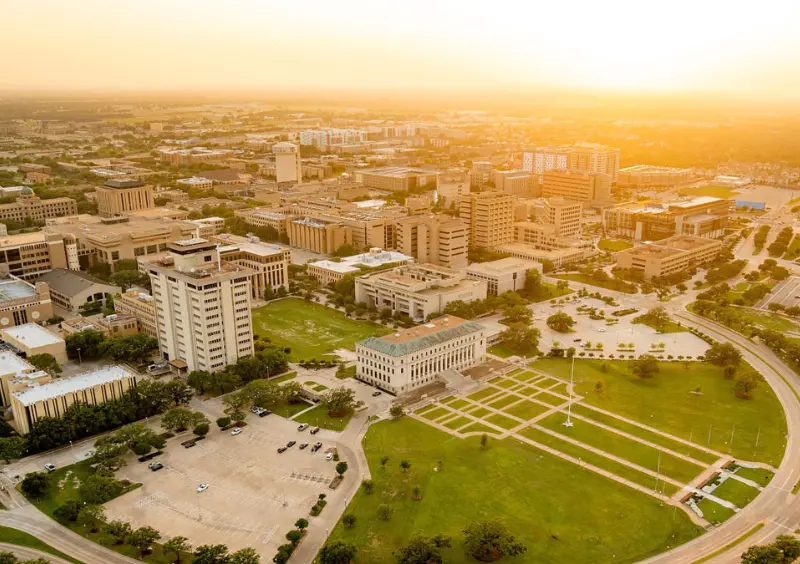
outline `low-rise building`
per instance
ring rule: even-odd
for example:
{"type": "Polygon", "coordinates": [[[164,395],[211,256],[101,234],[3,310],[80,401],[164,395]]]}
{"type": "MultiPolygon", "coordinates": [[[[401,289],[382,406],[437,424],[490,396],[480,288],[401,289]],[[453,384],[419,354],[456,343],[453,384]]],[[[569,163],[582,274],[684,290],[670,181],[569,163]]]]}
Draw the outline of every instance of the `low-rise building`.
{"type": "Polygon", "coordinates": [[[191,223],[197,226],[198,230],[195,235],[199,237],[206,238],[219,233],[225,228],[225,219],[220,217],[209,217],[193,220],[189,220],[191,223]]]}
{"type": "Polygon", "coordinates": [[[396,265],[413,262],[413,258],[398,252],[390,251],[384,251],[378,248],[372,248],[369,252],[336,260],[324,260],[307,263],[307,273],[316,278],[323,284],[335,283],[340,280],[347,274],[360,274],[366,269],[380,268],[390,265],[396,265]]]}
{"type": "Polygon", "coordinates": [[[110,179],[105,182],[103,186],[98,187],[95,192],[95,196],[98,207],[98,213],[104,217],[110,217],[126,213],[155,208],[154,195],[152,186],[146,185],[142,182],[137,180],[117,179],[110,179]]]}
{"type": "Polygon", "coordinates": [[[60,269],[55,269],[39,278],[39,282],[45,282],[49,285],[51,299],[54,305],[67,312],[78,313],[86,307],[100,302],[104,305],[106,299],[121,292],[121,288],[103,281],[85,272],[60,269]]]}
{"type": "Polygon", "coordinates": [[[406,167],[383,167],[374,169],[356,170],[355,175],[355,181],[369,188],[388,190],[395,192],[416,192],[427,187],[432,190],[436,188],[438,172],[429,170],[406,167]]]}
{"type": "Polygon", "coordinates": [[[356,278],[355,285],[355,301],[374,305],[377,309],[390,308],[393,312],[405,314],[416,320],[423,320],[432,314],[442,311],[448,303],[458,300],[468,302],[485,299],[487,295],[487,285],[485,281],[467,280],[464,272],[429,264],[414,264],[364,275],[356,278]]]}
{"type": "Polygon", "coordinates": [[[275,244],[261,242],[258,237],[245,237],[229,234],[221,234],[210,238],[211,242],[219,243],[218,251],[221,260],[252,270],[251,283],[251,298],[258,300],[264,299],[267,288],[276,291],[282,287],[288,290],[289,284],[288,266],[291,262],[291,249],[275,244]]]}
{"type": "Polygon", "coordinates": [[[11,408],[14,418],[12,423],[20,434],[25,435],[43,418],[61,418],[72,404],[78,403],[89,405],[96,405],[122,398],[128,391],[136,386],[137,374],[121,366],[109,366],[93,372],[73,377],[53,380],[43,373],[32,372],[22,373],[9,381],[10,400],[11,408]]]}
{"type": "Polygon", "coordinates": [[[382,337],[371,337],[356,344],[357,367],[356,378],[396,394],[404,394],[434,382],[442,372],[465,370],[486,359],[486,344],[485,329],[482,325],[453,316],[443,316],[423,325],[382,337]]]}
{"type": "Polygon", "coordinates": [[[9,274],[31,282],[54,268],[62,268],[79,269],[77,247],[64,240],[63,236],[42,231],[0,237],[0,264],[7,266],[9,274]]]}
{"type": "Polygon", "coordinates": [[[483,263],[473,263],[466,269],[468,279],[481,280],[487,282],[487,295],[496,296],[509,291],[516,292],[524,289],[527,273],[534,269],[542,272],[541,264],[533,261],[511,257],[483,263]]]}
{"type": "Polygon", "coordinates": [[[631,238],[636,241],[658,240],[675,235],[687,235],[711,238],[723,237],[728,221],[730,202],[725,199],[706,196],[668,202],[650,201],[625,203],[603,210],[603,225],[606,231],[612,234],[631,238]]]}
{"type": "Polygon", "coordinates": [[[527,196],[536,195],[534,192],[534,182],[533,175],[528,172],[521,170],[504,170],[502,171],[495,171],[494,176],[495,187],[498,191],[517,196],[527,196]]]}
{"type": "Polygon", "coordinates": [[[699,237],[679,235],[656,242],[645,244],[619,252],[614,255],[617,267],[642,272],[646,279],[665,276],[682,271],[713,261],[719,253],[723,245],[721,241],[699,237]]]}
{"type": "Polygon", "coordinates": [[[25,324],[31,322],[43,322],[53,317],[53,309],[48,285],[44,282],[38,282],[34,285],[7,273],[0,279],[0,328],[3,328],[25,324]]]}
{"type": "Polygon", "coordinates": [[[43,222],[48,218],[66,216],[77,214],[77,201],[71,198],[63,197],[48,199],[41,199],[28,187],[24,187],[14,203],[0,204],[0,220],[9,220],[22,223],[28,220],[36,222],[43,222]]]}
{"type": "Polygon", "coordinates": [[[140,331],[145,333],[157,339],[158,337],[156,318],[156,309],[152,296],[140,289],[131,289],[115,298],[115,310],[119,313],[134,317],[137,320],[140,331]]]}
{"type": "Polygon", "coordinates": [[[35,355],[44,354],[51,354],[57,362],[62,363],[67,361],[65,341],[39,325],[32,323],[25,324],[0,330],[0,340],[14,348],[28,358],[35,355]]]}
{"type": "Polygon", "coordinates": [[[540,262],[548,262],[553,264],[556,268],[583,261],[591,254],[586,249],[570,247],[555,249],[543,249],[537,248],[529,244],[518,242],[514,242],[498,246],[496,250],[500,252],[506,253],[513,257],[540,262]]]}
{"type": "Polygon", "coordinates": [[[109,338],[125,337],[139,333],[138,322],[136,318],[130,315],[122,313],[117,313],[105,316],[100,314],[92,316],[86,317],[79,316],[74,318],[66,319],[61,322],[61,330],[65,336],[81,332],[87,330],[92,330],[99,331],[109,338]]]}
{"type": "Polygon", "coordinates": [[[325,254],[332,254],[341,246],[352,241],[351,230],[340,222],[309,218],[295,219],[288,222],[287,228],[290,245],[325,254]]]}
{"type": "Polygon", "coordinates": [[[618,183],[619,187],[634,188],[640,190],[648,190],[666,188],[690,182],[693,178],[693,173],[691,168],[680,168],[646,165],[636,165],[618,170],[618,183]]]}
{"type": "Polygon", "coordinates": [[[208,178],[195,176],[193,177],[185,178],[177,180],[177,183],[188,187],[197,189],[202,190],[211,190],[213,187],[213,181],[208,178]]]}

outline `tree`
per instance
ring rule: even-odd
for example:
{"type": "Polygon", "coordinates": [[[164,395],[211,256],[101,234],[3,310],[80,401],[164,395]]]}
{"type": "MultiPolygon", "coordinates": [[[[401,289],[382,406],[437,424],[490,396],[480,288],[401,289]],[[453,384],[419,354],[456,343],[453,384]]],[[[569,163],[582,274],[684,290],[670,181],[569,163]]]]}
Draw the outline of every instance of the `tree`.
{"type": "Polygon", "coordinates": [[[385,467],[388,462],[390,459],[390,457],[386,455],[382,455],[384,456],[381,456],[380,463],[383,469],[385,470],[385,467]]]}
{"type": "Polygon", "coordinates": [[[438,535],[434,537],[430,537],[420,534],[416,534],[407,544],[397,549],[394,554],[397,564],[443,564],[443,549],[451,547],[452,543],[450,537],[443,535],[438,535]]]}
{"type": "Polygon", "coordinates": [[[6,464],[10,463],[11,459],[21,458],[26,448],[27,442],[23,437],[15,436],[0,438],[0,459],[5,460],[6,464]]]}
{"type": "Polygon", "coordinates": [[[342,521],[345,528],[352,528],[356,525],[357,520],[356,516],[352,514],[347,514],[343,516],[342,521]]]}
{"type": "Polygon", "coordinates": [[[216,423],[220,429],[223,429],[232,423],[232,422],[231,418],[226,416],[227,417],[221,417],[216,420],[216,423]]]}
{"type": "Polygon", "coordinates": [[[540,333],[539,329],[530,327],[523,323],[514,323],[505,331],[500,336],[502,344],[516,353],[522,355],[529,355],[537,352],[538,348],[540,333]]]}
{"type": "Polygon", "coordinates": [[[295,523],[294,526],[300,530],[304,530],[308,527],[309,523],[307,519],[303,518],[299,518],[295,523]]]}
{"type": "Polygon", "coordinates": [[[658,306],[650,310],[645,314],[634,319],[633,323],[643,323],[652,327],[658,332],[663,332],[668,326],[671,320],[668,313],[664,307],[658,306]]]}
{"type": "Polygon", "coordinates": [[[521,323],[528,325],[532,322],[533,313],[529,308],[523,305],[519,305],[508,308],[505,312],[505,322],[508,324],[517,323],[521,323]]]}
{"type": "Polygon", "coordinates": [[[197,425],[193,428],[193,433],[198,436],[203,436],[207,435],[210,429],[209,424],[204,422],[197,425]]]}
{"type": "Polygon", "coordinates": [[[41,499],[50,489],[52,480],[49,475],[39,472],[35,472],[26,475],[21,484],[22,493],[27,497],[37,500],[41,499]]]}
{"type": "Polygon", "coordinates": [[[793,562],[800,557],[800,540],[790,535],[779,535],[773,545],[777,547],[782,552],[784,561],[788,563],[793,562]]]}
{"type": "Polygon", "coordinates": [[[374,482],[371,480],[363,480],[361,486],[364,493],[368,495],[372,493],[374,488],[374,482]]]}
{"type": "Polygon", "coordinates": [[[575,320],[567,314],[563,312],[559,312],[548,317],[546,323],[552,330],[563,333],[569,332],[575,323],[575,320]]]}
{"type": "Polygon", "coordinates": [[[758,387],[758,378],[755,373],[748,371],[740,376],[736,381],[734,388],[735,395],[742,399],[750,399],[752,392],[758,387]]]}
{"type": "Polygon", "coordinates": [[[181,407],[177,407],[171,409],[164,414],[162,418],[162,427],[171,431],[182,431],[208,421],[202,413],[193,411],[181,407]]]}
{"type": "Polygon", "coordinates": [[[393,513],[393,509],[389,505],[385,504],[378,505],[378,515],[381,520],[385,521],[389,521],[393,513]]]}
{"type": "Polygon", "coordinates": [[[651,378],[660,371],[658,361],[651,355],[642,355],[641,357],[633,362],[633,374],[638,376],[643,379],[647,379],[651,378]]]}
{"type": "Polygon", "coordinates": [[[336,471],[339,476],[339,477],[343,477],[344,473],[348,470],[348,465],[346,461],[342,461],[338,463],[337,462],[336,468],[335,466],[336,471]]]}
{"type": "Polygon", "coordinates": [[[200,395],[204,394],[206,390],[210,390],[212,383],[212,374],[206,371],[192,371],[187,376],[187,384],[196,390],[200,395]]]}
{"type": "Polygon", "coordinates": [[[125,543],[131,534],[132,532],[132,527],[129,522],[117,521],[113,521],[108,523],[105,530],[108,534],[114,538],[114,543],[118,545],[125,543]]]}
{"type": "Polygon", "coordinates": [[[325,544],[319,552],[319,564],[350,564],[355,557],[357,550],[354,545],[341,541],[333,541],[325,544]]]}
{"type": "Polygon", "coordinates": [[[219,544],[215,545],[202,545],[196,548],[193,554],[192,564],[228,564],[228,549],[226,545],[219,544]]]}
{"type": "Polygon", "coordinates": [[[76,522],[83,506],[83,502],[76,500],[69,500],[62,505],[56,508],[53,514],[58,520],[76,522]]]}
{"type": "Polygon", "coordinates": [[[105,340],[105,336],[102,332],[95,330],[86,330],[68,335],[65,338],[66,351],[69,358],[75,360],[90,360],[100,358],[102,354],[103,350],[102,346],[105,340]]]}
{"type": "Polygon", "coordinates": [[[230,555],[228,562],[228,564],[260,564],[260,557],[255,549],[248,547],[237,551],[230,555]]]}
{"type": "Polygon", "coordinates": [[[508,530],[501,520],[481,521],[471,523],[463,532],[465,549],[468,555],[482,562],[492,562],[507,556],[517,556],[525,553],[527,549],[525,545],[518,541],[508,530]]]}
{"type": "Polygon", "coordinates": [[[28,362],[37,368],[46,371],[56,374],[62,373],[61,367],[53,355],[48,353],[44,353],[42,354],[32,355],[27,358],[28,362]]]}
{"type": "Polygon", "coordinates": [[[135,530],[129,537],[129,541],[133,546],[137,547],[142,555],[143,556],[150,552],[150,547],[162,536],[156,529],[146,526],[135,530]]]}
{"type": "Polygon", "coordinates": [[[301,539],[303,535],[302,532],[296,529],[293,529],[286,534],[285,538],[290,541],[291,544],[296,545],[301,539]]]}
{"type": "Polygon", "coordinates": [[[482,433],[480,441],[480,445],[482,450],[486,450],[488,447],[488,437],[486,433],[482,433]]]}
{"type": "Polygon", "coordinates": [[[165,384],[164,391],[174,404],[175,408],[182,405],[187,405],[190,401],[193,395],[191,388],[185,381],[174,379],[165,384]]]}
{"type": "Polygon", "coordinates": [[[232,412],[236,412],[240,411],[251,403],[251,396],[245,390],[242,390],[226,395],[222,400],[223,405],[232,412]]]}
{"type": "Polygon", "coordinates": [[[163,549],[165,553],[173,553],[175,556],[175,563],[179,564],[181,561],[181,553],[191,551],[191,546],[186,537],[176,535],[163,544],[163,549]]]}
{"type": "Polygon", "coordinates": [[[100,529],[100,526],[106,523],[105,511],[102,505],[89,504],[82,506],[77,517],[77,522],[85,527],[89,528],[90,532],[95,533],[100,529]]]}
{"type": "Polygon", "coordinates": [[[100,505],[120,495],[123,488],[120,482],[113,478],[96,474],[93,474],[84,479],[79,488],[80,498],[88,504],[93,504],[100,505]]]}
{"type": "Polygon", "coordinates": [[[768,545],[762,546],[757,545],[749,547],[742,555],[741,560],[742,564],[782,564],[784,561],[780,549],[773,545],[768,545]]]}
{"type": "Polygon", "coordinates": [[[705,352],[705,359],[713,364],[720,366],[730,366],[737,367],[740,363],[742,359],[741,353],[735,346],[730,343],[715,343],[705,352]]]}
{"type": "Polygon", "coordinates": [[[410,469],[411,465],[411,463],[407,460],[403,460],[400,462],[400,466],[403,471],[406,472],[410,469]]]}
{"type": "Polygon", "coordinates": [[[328,391],[322,398],[321,403],[326,408],[329,415],[333,417],[342,417],[354,409],[356,404],[355,395],[355,391],[349,388],[344,387],[340,387],[328,391]]]}
{"type": "Polygon", "coordinates": [[[121,270],[111,275],[109,280],[111,284],[122,287],[120,288],[125,292],[129,287],[138,283],[141,275],[137,270],[121,270]]]}
{"type": "Polygon", "coordinates": [[[405,415],[404,409],[402,405],[393,405],[390,409],[390,416],[395,419],[399,419],[405,415]]]}

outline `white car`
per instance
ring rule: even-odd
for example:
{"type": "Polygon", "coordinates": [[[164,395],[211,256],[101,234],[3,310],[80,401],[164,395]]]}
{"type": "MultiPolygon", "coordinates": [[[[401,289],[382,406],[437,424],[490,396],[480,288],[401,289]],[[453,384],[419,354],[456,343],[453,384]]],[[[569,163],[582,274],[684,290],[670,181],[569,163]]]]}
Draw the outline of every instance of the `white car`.
{"type": "Polygon", "coordinates": [[[201,493],[207,490],[209,486],[208,484],[202,483],[204,484],[200,484],[199,486],[196,490],[197,493],[201,493]]]}
{"type": "Polygon", "coordinates": [[[44,465],[44,469],[48,472],[51,472],[55,471],[56,467],[55,465],[51,463],[48,463],[44,465]]]}
{"type": "Polygon", "coordinates": [[[599,329],[598,327],[598,332],[606,332],[606,328],[600,327],[599,329]]]}
{"type": "Polygon", "coordinates": [[[333,453],[330,452],[326,454],[326,460],[332,460],[333,458],[333,453]]]}
{"type": "Polygon", "coordinates": [[[233,436],[239,435],[241,432],[241,428],[240,428],[237,427],[232,429],[231,434],[233,436]]]}

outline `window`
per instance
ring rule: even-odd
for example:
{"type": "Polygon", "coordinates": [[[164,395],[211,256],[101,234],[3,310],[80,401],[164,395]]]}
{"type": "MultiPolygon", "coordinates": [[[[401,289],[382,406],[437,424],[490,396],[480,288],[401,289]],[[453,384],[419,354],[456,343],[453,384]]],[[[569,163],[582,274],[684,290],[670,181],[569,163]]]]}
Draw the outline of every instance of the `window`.
{"type": "Polygon", "coordinates": [[[212,260],[212,255],[205,255],[204,257],[204,261],[207,262],[211,262],[212,260]]]}

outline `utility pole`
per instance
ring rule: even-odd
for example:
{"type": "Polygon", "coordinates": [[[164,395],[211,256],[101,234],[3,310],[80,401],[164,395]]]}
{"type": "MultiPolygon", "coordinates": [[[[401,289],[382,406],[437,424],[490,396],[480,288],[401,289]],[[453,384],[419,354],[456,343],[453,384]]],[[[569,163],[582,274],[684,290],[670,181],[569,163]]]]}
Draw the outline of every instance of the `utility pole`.
{"type": "Polygon", "coordinates": [[[569,395],[568,412],[567,420],[562,425],[569,428],[574,425],[571,419],[571,413],[572,397],[574,378],[574,370],[575,358],[573,355],[572,359],[571,372],[569,395]]]}
{"type": "Polygon", "coordinates": [[[755,457],[757,450],[758,445],[760,436],[760,425],[758,428],[757,437],[755,442],[754,453],[754,457],[755,457]]]}
{"type": "Polygon", "coordinates": [[[732,429],[731,437],[729,447],[729,453],[733,452],[732,451],[732,447],[734,438],[735,428],[735,424],[734,422],[732,429]]]}
{"type": "Polygon", "coordinates": [[[711,435],[712,429],[712,424],[709,424],[708,441],[707,446],[710,446],[711,435]]]}
{"type": "Polygon", "coordinates": [[[658,484],[660,476],[660,462],[661,452],[659,449],[658,456],[657,469],[657,473],[655,487],[655,491],[658,492],[658,484]]]}

